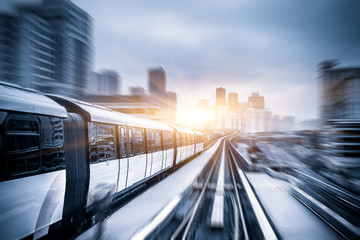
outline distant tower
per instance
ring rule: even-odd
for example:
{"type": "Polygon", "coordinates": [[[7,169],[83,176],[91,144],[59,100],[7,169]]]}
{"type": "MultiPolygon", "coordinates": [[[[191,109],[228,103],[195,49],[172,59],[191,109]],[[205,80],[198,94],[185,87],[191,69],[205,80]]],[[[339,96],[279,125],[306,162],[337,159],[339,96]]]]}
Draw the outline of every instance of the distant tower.
{"type": "Polygon", "coordinates": [[[121,84],[121,79],[117,72],[113,70],[105,70],[100,73],[97,74],[97,76],[98,92],[102,95],[120,95],[121,92],[119,88],[120,88],[121,84]]]}
{"type": "Polygon", "coordinates": [[[261,97],[259,93],[252,93],[252,94],[248,99],[249,104],[250,102],[250,106],[251,108],[260,109],[264,109],[265,107],[264,98],[262,95],[261,97]]]}
{"type": "Polygon", "coordinates": [[[220,87],[216,89],[216,107],[225,106],[225,97],[226,97],[225,93],[225,89],[221,87],[220,87]]]}
{"type": "Polygon", "coordinates": [[[239,105],[238,102],[238,94],[233,92],[228,94],[228,103],[230,110],[230,112],[238,112],[239,105]]]}
{"type": "Polygon", "coordinates": [[[149,93],[151,97],[155,97],[155,98],[160,96],[162,97],[166,94],[164,94],[166,91],[166,73],[163,68],[159,67],[160,68],[153,68],[148,70],[148,81],[149,93]]]}

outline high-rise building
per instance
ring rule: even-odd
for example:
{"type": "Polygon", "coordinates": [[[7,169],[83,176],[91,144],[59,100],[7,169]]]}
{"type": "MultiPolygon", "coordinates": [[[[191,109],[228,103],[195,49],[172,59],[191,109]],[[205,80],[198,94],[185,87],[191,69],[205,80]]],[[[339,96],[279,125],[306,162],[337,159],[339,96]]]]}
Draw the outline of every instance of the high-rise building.
{"type": "Polygon", "coordinates": [[[136,96],[147,96],[145,89],[139,86],[137,87],[130,87],[130,91],[131,95],[136,96]]]}
{"type": "Polygon", "coordinates": [[[321,104],[320,108],[321,112],[321,120],[328,128],[331,133],[331,137],[326,141],[328,146],[329,152],[333,154],[333,162],[340,166],[345,173],[355,176],[357,176],[360,169],[360,134],[359,136],[360,128],[360,67],[344,68],[335,68],[335,64],[326,64],[327,62],[321,64],[320,72],[321,98],[321,104]]]}
{"type": "Polygon", "coordinates": [[[30,5],[14,5],[11,13],[2,14],[1,19],[0,35],[3,40],[0,46],[0,75],[4,81],[18,84],[27,87],[31,87],[43,91],[57,93],[61,93],[65,95],[74,96],[81,94],[85,94],[88,87],[92,64],[93,47],[92,42],[92,19],[87,13],[68,0],[45,0],[43,1],[36,1],[30,5]],[[11,55],[11,61],[7,61],[11,55]]]}
{"type": "Polygon", "coordinates": [[[117,72],[113,70],[105,70],[97,74],[97,77],[98,91],[100,95],[120,95],[121,91],[120,89],[121,83],[121,79],[117,72]]]}
{"type": "Polygon", "coordinates": [[[248,99],[249,104],[250,102],[250,107],[256,109],[264,109],[265,107],[264,98],[262,95],[261,97],[259,93],[252,93],[252,94],[248,99]]]}
{"type": "Polygon", "coordinates": [[[216,107],[225,106],[226,100],[225,88],[220,87],[216,89],[216,107]]]}
{"type": "Polygon", "coordinates": [[[360,119],[360,67],[356,68],[325,68],[320,69],[321,99],[321,117],[323,121],[338,119],[360,119]]]}
{"type": "Polygon", "coordinates": [[[155,97],[164,96],[166,91],[166,74],[163,68],[159,67],[160,68],[153,68],[148,70],[148,79],[149,89],[149,93],[151,97],[155,97]]]}
{"type": "Polygon", "coordinates": [[[230,110],[230,112],[238,112],[239,105],[238,100],[238,94],[233,92],[228,94],[228,103],[230,110]]]}
{"type": "Polygon", "coordinates": [[[148,69],[148,83],[150,98],[152,103],[158,105],[160,108],[160,119],[164,121],[175,123],[176,119],[176,112],[177,98],[176,93],[172,92],[166,92],[166,71],[161,67],[156,68],[148,69]]]}

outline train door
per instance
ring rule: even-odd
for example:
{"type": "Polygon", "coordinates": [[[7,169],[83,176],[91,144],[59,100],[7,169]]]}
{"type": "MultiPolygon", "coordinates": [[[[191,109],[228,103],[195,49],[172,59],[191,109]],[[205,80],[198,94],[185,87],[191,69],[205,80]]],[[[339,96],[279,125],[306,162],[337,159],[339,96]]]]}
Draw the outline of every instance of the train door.
{"type": "Polygon", "coordinates": [[[181,155],[182,161],[187,158],[187,138],[185,133],[182,133],[181,136],[182,149],[182,153],[181,155]]]}
{"type": "Polygon", "coordinates": [[[119,165],[118,188],[117,189],[118,192],[122,190],[126,187],[127,176],[128,170],[128,161],[126,145],[127,145],[126,132],[126,127],[124,126],[120,126],[118,127],[119,151],[120,156],[119,165]]]}
{"type": "Polygon", "coordinates": [[[141,180],[145,178],[146,170],[146,166],[145,143],[145,133],[144,129],[140,128],[127,128],[128,138],[128,149],[129,161],[127,181],[127,187],[128,187],[141,180]]]}
{"type": "Polygon", "coordinates": [[[145,177],[149,177],[151,175],[152,163],[153,159],[152,157],[152,153],[154,149],[154,135],[153,130],[149,129],[146,129],[146,142],[147,146],[146,151],[146,162],[147,160],[146,168],[146,172],[145,177]]]}
{"type": "Polygon", "coordinates": [[[176,133],[176,149],[177,147],[176,155],[177,153],[176,159],[176,163],[180,162],[181,160],[181,134],[177,132],[176,133]]]}
{"type": "Polygon", "coordinates": [[[161,170],[162,160],[162,148],[161,135],[161,131],[159,130],[154,130],[154,146],[153,159],[151,173],[151,175],[161,170]]]}
{"type": "Polygon", "coordinates": [[[167,158],[166,165],[165,167],[167,168],[172,166],[174,157],[174,150],[173,137],[173,133],[171,132],[166,132],[167,138],[167,152],[166,154],[167,158]]]}
{"type": "Polygon", "coordinates": [[[113,194],[117,188],[119,165],[117,157],[116,142],[116,135],[115,126],[106,124],[90,122],[88,124],[89,154],[90,166],[90,178],[88,199],[87,206],[89,206],[97,200],[104,198],[108,194],[113,194]]]}

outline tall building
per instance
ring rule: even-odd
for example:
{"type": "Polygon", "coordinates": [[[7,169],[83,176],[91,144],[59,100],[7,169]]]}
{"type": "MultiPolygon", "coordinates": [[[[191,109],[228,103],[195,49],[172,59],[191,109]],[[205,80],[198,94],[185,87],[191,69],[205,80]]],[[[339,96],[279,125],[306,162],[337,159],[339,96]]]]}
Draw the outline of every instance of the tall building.
{"type": "Polygon", "coordinates": [[[92,65],[93,46],[92,43],[92,19],[87,13],[68,0],[45,0],[41,1],[37,1],[31,5],[13,5],[11,13],[2,14],[1,19],[0,28],[2,40],[0,46],[0,75],[4,81],[18,84],[27,87],[31,87],[43,91],[57,93],[61,93],[65,95],[74,96],[85,94],[88,87],[88,80],[90,76],[92,65]],[[7,64],[9,56],[12,56],[12,60],[7,64]]]}
{"type": "Polygon", "coordinates": [[[113,70],[105,70],[97,74],[97,78],[98,90],[99,94],[104,95],[120,95],[121,91],[120,89],[121,83],[121,79],[117,72],[113,70]]]}
{"type": "Polygon", "coordinates": [[[175,123],[176,119],[177,103],[177,98],[176,93],[172,92],[166,92],[166,71],[161,67],[156,68],[152,68],[148,70],[148,85],[150,97],[152,103],[158,105],[160,109],[160,119],[168,122],[175,123]]]}
{"type": "Polygon", "coordinates": [[[356,68],[325,68],[320,69],[321,99],[321,117],[323,121],[338,119],[360,119],[360,67],[356,68]]]}
{"type": "Polygon", "coordinates": [[[228,94],[228,103],[230,110],[230,112],[238,112],[239,105],[238,100],[238,94],[233,92],[228,94]]]}
{"type": "Polygon", "coordinates": [[[166,91],[166,74],[163,68],[159,67],[160,68],[153,68],[148,70],[148,81],[149,93],[151,97],[155,97],[164,96],[166,91]]]}
{"type": "Polygon", "coordinates": [[[342,68],[335,68],[335,64],[325,64],[323,62],[320,69],[321,103],[320,109],[321,113],[321,119],[324,125],[328,128],[331,133],[331,138],[326,142],[332,146],[328,149],[333,155],[334,163],[338,164],[337,168],[346,169],[347,174],[353,174],[357,176],[360,169],[360,67],[342,68]]]}
{"type": "Polygon", "coordinates": [[[226,101],[225,97],[226,99],[225,89],[221,87],[220,87],[216,89],[216,107],[225,106],[226,101]]]}
{"type": "Polygon", "coordinates": [[[263,109],[265,108],[264,97],[259,94],[260,93],[252,93],[252,95],[248,98],[248,102],[249,102],[252,108],[257,109],[263,109]]]}
{"type": "Polygon", "coordinates": [[[138,96],[147,96],[145,89],[139,86],[137,87],[130,87],[130,91],[131,95],[138,96]]]}

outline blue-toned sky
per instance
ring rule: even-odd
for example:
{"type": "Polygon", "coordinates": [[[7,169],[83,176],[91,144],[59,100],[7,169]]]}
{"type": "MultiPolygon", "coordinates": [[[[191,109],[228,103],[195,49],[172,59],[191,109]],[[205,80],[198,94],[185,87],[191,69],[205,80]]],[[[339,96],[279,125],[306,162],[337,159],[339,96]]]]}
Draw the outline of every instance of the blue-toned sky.
{"type": "Polygon", "coordinates": [[[95,70],[113,69],[119,72],[123,80],[122,89],[123,93],[128,93],[128,86],[141,86],[147,89],[147,69],[160,65],[166,70],[168,79],[167,84],[168,90],[177,92],[178,98],[179,114],[194,108],[198,98],[210,99],[214,103],[216,87],[223,86],[227,92],[238,92],[240,101],[246,101],[251,92],[258,92],[265,97],[265,105],[276,114],[285,115],[293,115],[300,119],[316,118],[318,113],[318,103],[317,64],[324,59],[339,59],[343,66],[360,65],[360,0],[306,0],[300,1],[278,0],[215,0],[189,0],[177,1],[153,0],[133,1],[104,0],[100,1],[74,0],[73,2],[90,14],[94,20],[95,70]]]}

